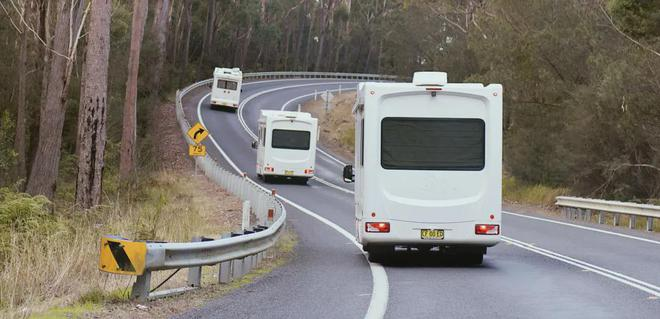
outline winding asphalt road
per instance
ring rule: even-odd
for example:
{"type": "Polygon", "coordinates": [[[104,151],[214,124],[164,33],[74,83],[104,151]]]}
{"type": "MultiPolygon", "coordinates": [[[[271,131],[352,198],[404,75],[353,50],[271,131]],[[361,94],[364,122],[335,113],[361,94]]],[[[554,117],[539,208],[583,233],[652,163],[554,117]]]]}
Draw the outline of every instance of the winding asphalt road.
{"type": "MultiPolygon", "coordinates": [[[[180,318],[361,318],[368,316],[394,318],[660,318],[660,236],[595,225],[577,225],[543,217],[510,213],[503,213],[503,242],[489,250],[482,266],[470,267],[454,264],[440,256],[425,257],[410,253],[401,254],[383,266],[368,263],[360,249],[347,233],[355,233],[352,188],[339,179],[344,160],[317,152],[317,180],[311,180],[308,185],[268,184],[263,186],[276,189],[287,206],[288,223],[300,237],[293,261],[253,283],[195,310],[182,314],[180,318]]],[[[183,98],[184,109],[190,122],[202,121],[214,139],[205,141],[211,156],[228,168],[243,171],[255,180],[256,153],[250,146],[260,109],[281,109],[286,102],[292,108],[310,98],[309,94],[319,90],[355,87],[354,81],[291,79],[245,83],[240,112],[232,112],[210,109],[209,89],[205,87],[194,90],[183,98]]]]}

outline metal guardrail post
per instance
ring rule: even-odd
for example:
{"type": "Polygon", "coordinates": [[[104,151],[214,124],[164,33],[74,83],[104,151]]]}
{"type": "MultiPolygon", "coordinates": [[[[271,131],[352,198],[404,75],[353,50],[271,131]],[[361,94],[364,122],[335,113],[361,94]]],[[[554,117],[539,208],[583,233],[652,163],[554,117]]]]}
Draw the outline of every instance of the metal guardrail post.
{"type": "Polygon", "coordinates": [[[130,299],[135,300],[139,302],[146,302],[148,299],[150,291],[151,271],[145,270],[142,275],[137,276],[136,280],[132,287],[130,299]]]}
{"type": "Polygon", "coordinates": [[[615,213],[613,217],[613,225],[615,226],[619,226],[620,224],[620,214],[616,213],[615,213]]]}
{"type": "Polygon", "coordinates": [[[646,230],[649,231],[653,231],[653,217],[647,217],[646,230]]]}
{"type": "Polygon", "coordinates": [[[604,220],[603,212],[601,211],[599,211],[598,214],[598,224],[603,224],[604,220]]]}
{"type": "MultiPolygon", "coordinates": [[[[188,268],[188,276],[187,283],[189,287],[201,287],[202,266],[198,266],[196,267],[192,267],[188,268]]],[[[193,237],[192,242],[201,242],[203,238],[199,237],[193,237]]]]}
{"type": "Polygon", "coordinates": [[[240,277],[244,274],[243,271],[243,265],[244,259],[240,258],[242,259],[235,259],[231,261],[232,265],[231,264],[232,272],[232,279],[236,279],[240,277]]]}
{"type": "Polygon", "coordinates": [[[636,216],[634,215],[630,215],[629,218],[629,228],[632,229],[636,228],[636,216]]]}
{"type": "Polygon", "coordinates": [[[251,205],[249,200],[245,200],[244,202],[243,200],[242,213],[242,230],[246,230],[249,229],[250,225],[250,221],[251,205]]]}
{"type": "MultiPolygon", "coordinates": [[[[232,261],[227,261],[219,263],[218,278],[219,283],[223,283],[224,284],[228,283],[232,281],[232,275],[231,277],[232,271],[231,267],[232,265],[232,261]]],[[[225,233],[220,236],[222,238],[229,238],[231,237],[231,233],[225,233]]]]}

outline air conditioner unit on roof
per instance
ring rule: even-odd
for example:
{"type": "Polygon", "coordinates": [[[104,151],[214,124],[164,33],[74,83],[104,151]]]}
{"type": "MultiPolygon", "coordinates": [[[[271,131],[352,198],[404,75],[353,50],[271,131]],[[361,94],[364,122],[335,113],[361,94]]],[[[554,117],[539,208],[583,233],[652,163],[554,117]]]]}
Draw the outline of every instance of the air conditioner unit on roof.
{"type": "Polygon", "coordinates": [[[447,72],[415,72],[413,78],[413,84],[419,86],[442,86],[447,84],[447,72]]]}

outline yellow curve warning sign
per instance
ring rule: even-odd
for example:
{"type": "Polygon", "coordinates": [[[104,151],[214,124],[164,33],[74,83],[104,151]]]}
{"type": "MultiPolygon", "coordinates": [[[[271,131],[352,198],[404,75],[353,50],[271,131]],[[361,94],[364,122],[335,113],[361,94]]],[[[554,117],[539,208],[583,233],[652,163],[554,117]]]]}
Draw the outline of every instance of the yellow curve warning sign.
{"type": "Polygon", "coordinates": [[[207,130],[198,122],[188,130],[187,135],[193,140],[195,144],[198,144],[206,138],[209,134],[207,130]]]}
{"type": "Polygon", "coordinates": [[[206,156],[206,149],[205,145],[197,144],[199,145],[189,145],[189,155],[192,156],[206,156]]]}
{"type": "Polygon", "coordinates": [[[99,263],[99,269],[105,272],[128,275],[142,275],[144,271],[147,251],[145,242],[135,242],[122,238],[111,236],[102,236],[101,241],[99,263]]]}

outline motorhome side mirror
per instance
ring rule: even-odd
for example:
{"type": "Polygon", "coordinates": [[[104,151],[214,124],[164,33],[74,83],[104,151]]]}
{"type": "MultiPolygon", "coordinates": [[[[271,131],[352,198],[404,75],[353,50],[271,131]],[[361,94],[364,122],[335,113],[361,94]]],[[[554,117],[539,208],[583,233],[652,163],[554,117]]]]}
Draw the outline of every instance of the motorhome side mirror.
{"type": "Polygon", "coordinates": [[[251,144],[251,146],[253,149],[257,149],[258,143],[258,141],[253,141],[251,144]]]}
{"type": "Polygon", "coordinates": [[[354,181],[353,166],[351,165],[346,165],[343,170],[343,176],[344,182],[349,183],[355,182],[354,181]]]}

